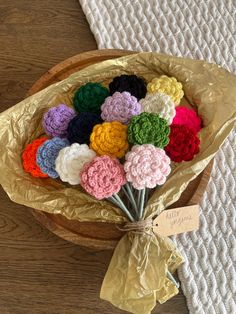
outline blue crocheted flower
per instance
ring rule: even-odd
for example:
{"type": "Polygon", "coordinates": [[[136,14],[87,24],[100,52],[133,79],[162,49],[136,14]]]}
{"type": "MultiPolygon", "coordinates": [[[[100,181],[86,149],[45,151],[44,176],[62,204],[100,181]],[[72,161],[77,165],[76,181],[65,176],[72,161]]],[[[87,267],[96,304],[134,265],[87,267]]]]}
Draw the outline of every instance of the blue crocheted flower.
{"type": "Polygon", "coordinates": [[[36,161],[42,172],[46,174],[51,178],[55,178],[59,177],[59,176],[55,169],[55,161],[58,155],[60,150],[67,146],[69,146],[69,141],[66,139],[62,139],[58,137],[53,137],[55,138],[46,141],[40,146],[37,152],[36,161]]]}

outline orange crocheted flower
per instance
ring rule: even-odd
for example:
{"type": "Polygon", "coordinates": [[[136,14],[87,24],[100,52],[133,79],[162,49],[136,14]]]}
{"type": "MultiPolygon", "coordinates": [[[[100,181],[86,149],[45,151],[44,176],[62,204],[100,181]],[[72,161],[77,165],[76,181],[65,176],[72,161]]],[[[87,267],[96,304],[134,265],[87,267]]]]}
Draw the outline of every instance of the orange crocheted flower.
{"type": "Polygon", "coordinates": [[[94,127],[92,133],[90,137],[90,148],[94,150],[98,155],[108,155],[112,157],[122,158],[129,147],[127,139],[127,126],[122,124],[116,120],[112,122],[104,122],[103,124],[99,124],[94,127]]]}
{"type": "Polygon", "coordinates": [[[36,162],[36,156],[38,148],[48,139],[47,137],[43,137],[33,141],[33,142],[27,145],[22,155],[23,166],[25,171],[30,173],[32,176],[37,177],[46,178],[49,176],[48,175],[42,172],[38,166],[36,162]]]}

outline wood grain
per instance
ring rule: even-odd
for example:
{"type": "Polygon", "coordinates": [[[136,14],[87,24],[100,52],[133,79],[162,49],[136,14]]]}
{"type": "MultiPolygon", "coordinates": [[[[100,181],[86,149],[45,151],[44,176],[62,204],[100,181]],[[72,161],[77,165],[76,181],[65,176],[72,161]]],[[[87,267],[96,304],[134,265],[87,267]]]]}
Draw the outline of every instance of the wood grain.
{"type": "Polygon", "coordinates": [[[1,106],[8,107],[15,104],[25,97],[26,92],[38,78],[42,76],[47,70],[57,63],[78,53],[84,51],[96,49],[96,44],[85,17],[82,12],[77,0],[35,0],[31,1],[25,0],[5,0],[0,2],[0,40],[1,44],[0,55],[0,92],[1,106]]]}
{"type": "Polygon", "coordinates": [[[27,93],[27,97],[28,96],[32,95],[54,83],[61,81],[66,78],[70,75],[80,70],[96,63],[101,62],[105,60],[112,59],[124,56],[130,54],[134,53],[136,52],[114,49],[105,49],[103,50],[97,50],[89,51],[78,54],[59,63],[50,69],[36,81],[27,93]]]}
{"type": "MultiPolygon", "coordinates": [[[[72,244],[61,239],[39,225],[26,207],[11,202],[1,189],[0,192],[0,314],[114,314],[123,313],[106,302],[99,299],[100,286],[112,255],[112,251],[95,251],[72,244]]],[[[0,41],[1,45],[0,54],[0,111],[3,111],[23,99],[25,94],[36,80],[52,66],[65,59],[84,51],[96,49],[96,44],[81,9],[76,0],[5,0],[0,2],[0,41]]],[[[181,293],[162,306],[157,306],[153,313],[164,314],[184,314],[188,313],[185,300],[181,293]]]]}

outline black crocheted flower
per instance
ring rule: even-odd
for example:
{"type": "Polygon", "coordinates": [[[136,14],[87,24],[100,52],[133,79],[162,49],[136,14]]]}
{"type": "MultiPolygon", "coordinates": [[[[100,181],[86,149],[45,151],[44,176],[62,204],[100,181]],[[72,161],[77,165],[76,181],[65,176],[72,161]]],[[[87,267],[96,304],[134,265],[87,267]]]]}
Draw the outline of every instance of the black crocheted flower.
{"type": "Polygon", "coordinates": [[[135,144],[152,144],[157,147],[162,148],[168,144],[169,140],[170,128],[166,120],[162,118],[157,114],[144,112],[139,115],[132,117],[130,124],[128,128],[128,139],[130,143],[135,144]]]}
{"type": "Polygon", "coordinates": [[[80,144],[89,144],[90,142],[90,136],[92,132],[94,126],[103,122],[99,114],[87,112],[82,112],[71,120],[68,126],[67,132],[68,134],[67,138],[71,144],[76,142],[80,144]]]}
{"type": "Polygon", "coordinates": [[[137,98],[139,100],[142,98],[144,98],[147,92],[146,82],[140,77],[139,77],[135,75],[122,75],[114,78],[112,82],[109,84],[109,88],[110,92],[111,95],[116,92],[122,92],[126,91],[137,98]]]}

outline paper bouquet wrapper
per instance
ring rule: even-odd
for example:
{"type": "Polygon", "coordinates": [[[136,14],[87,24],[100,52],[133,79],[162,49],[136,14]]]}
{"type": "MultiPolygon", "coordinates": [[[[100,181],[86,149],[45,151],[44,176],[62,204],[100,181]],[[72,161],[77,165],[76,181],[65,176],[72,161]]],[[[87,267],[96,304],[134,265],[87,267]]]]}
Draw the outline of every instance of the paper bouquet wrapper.
{"type": "MultiPolygon", "coordinates": [[[[236,119],[236,77],[218,66],[201,61],[179,58],[156,53],[140,53],[106,61],[89,67],[72,75],[63,81],[53,85],[17,104],[0,115],[0,182],[12,201],[40,210],[56,214],[61,214],[70,219],[76,219],[82,221],[114,222],[120,225],[128,221],[119,208],[106,201],[98,201],[82,191],[81,187],[74,187],[64,184],[58,180],[34,178],[22,169],[21,155],[26,144],[42,135],[43,131],[41,122],[43,114],[48,108],[63,103],[72,105],[73,94],[79,86],[90,81],[99,82],[107,86],[114,76],[125,74],[135,74],[144,78],[148,81],[163,74],[174,77],[183,84],[186,100],[197,110],[203,121],[204,128],[200,132],[201,147],[200,152],[192,161],[181,163],[177,165],[165,184],[154,192],[145,209],[145,219],[159,214],[177,200],[190,181],[194,179],[204,169],[215,154],[233,127],[236,119]]],[[[151,312],[158,300],[161,304],[179,292],[174,285],[167,277],[167,270],[173,272],[183,261],[181,254],[169,238],[138,232],[126,232],[116,247],[101,289],[101,298],[109,301],[120,308],[135,313],[145,314],[151,312]]]]}

